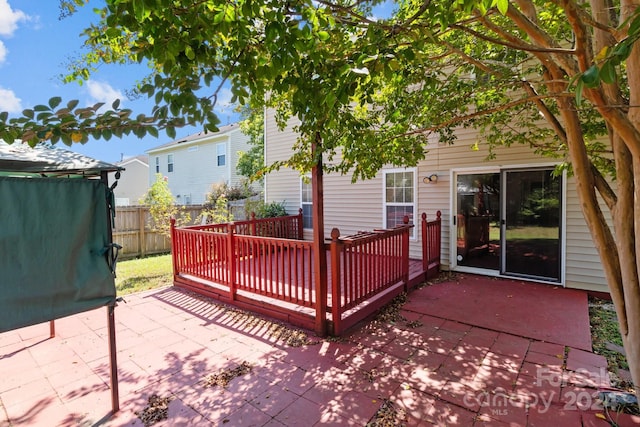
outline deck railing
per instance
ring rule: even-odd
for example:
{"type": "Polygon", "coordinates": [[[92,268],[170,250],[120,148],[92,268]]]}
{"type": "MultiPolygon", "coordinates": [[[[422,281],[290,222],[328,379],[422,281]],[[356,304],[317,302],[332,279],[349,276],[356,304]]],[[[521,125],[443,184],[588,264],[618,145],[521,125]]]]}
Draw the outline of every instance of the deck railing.
{"type": "Polygon", "coordinates": [[[312,242],[308,241],[236,235],[233,239],[233,245],[236,249],[235,285],[238,289],[305,307],[314,307],[316,299],[313,291],[312,242]]]}
{"type": "Polygon", "coordinates": [[[390,230],[375,230],[371,232],[364,232],[341,238],[338,228],[332,229],[330,246],[331,260],[331,306],[334,335],[340,335],[342,331],[375,311],[383,304],[402,291],[406,291],[409,281],[409,235],[413,225],[403,225],[390,230]],[[402,283],[403,287],[397,287],[396,292],[389,294],[378,303],[347,314],[352,309],[398,283],[402,283]]]}
{"type": "MultiPolygon", "coordinates": [[[[239,221],[233,222],[235,234],[268,237],[296,239],[303,240],[303,223],[302,208],[297,215],[284,216],[278,217],[256,219],[255,212],[251,212],[249,220],[239,221]]],[[[228,231],[227,223],[221,223],[217,224],[207,224],[182,227],[183,229],[196,230],[225,233],[228,231]]]]}
{"type": "Polygon", "coordinates": [[[428,279],[436,276],[440,273],[441,251],[441,211],[437,211],[435,220],[428,222],[426,213],[422,213],[422,237],[423,255],[422,259],[423,263],[423,269],[425,273],[425,278],[428,279]]]}
{"type": "MultiPolygon", "coordinates": [[[[374,312],[400,293],[406,291],[409,285],[409,238],[413,225],[406,224],[390,230],[377,230],[341,237],[337,228],[331,232],[331,241],[323,246],[330,255],[327,286],[316,286],[314,275],[313,242],[295,239],[302,236],[301,214],[289,217],[244,221],[235,223],[195,226],[180,228],[172,227],[174,281],[197,291],[261,313],[278,317],[304,327],[318,329],[314,317],[319,307],[327,307],[333,326],[333,334],[338,335],[347,328],[374,312]],[[259,234],[276,234],[283,233],[288,238],[264,237],[259,234]],[[290,304],[289,308],[283,309],[274,300],[290,304]]],[[[440,212],[435,221],[427,222],[423,213],[422,220],[424,272],[438,271],[440,255],[440,212]]]]}

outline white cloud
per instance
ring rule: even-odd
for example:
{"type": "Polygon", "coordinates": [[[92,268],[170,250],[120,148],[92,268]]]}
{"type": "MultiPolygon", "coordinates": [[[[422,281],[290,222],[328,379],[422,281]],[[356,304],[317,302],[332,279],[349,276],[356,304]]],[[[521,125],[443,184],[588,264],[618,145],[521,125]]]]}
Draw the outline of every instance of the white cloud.
{"type": "Polygon", "coordinates": [[[90,97],[92,102],[103,102],[110,108],[111,104],[117,99],[121,99],[121,102],[126,99],[125,95],[120,91],[114,88],[106,82],[101,82],[92,80],[88,80],[86,84],[88,91],[90,97]]]}
{"type": "Polygon", "coordinates": [[[4,62],[6,58],[8,51],[6,47],[2,41],[0,41],[0,64],[4,62]]]}
{"type": "Polygon", "coordinates": [[[6,89],[0,87],[0,111],[5,111],[10,113],[14,113],[22,111],[21,101],[15,94],[12,90],[6,89]]]}
{"type": "Polygon", "coordinates": [[[221,114],[229,113],[233,111],[236,105],[231,103],[231,99],[233,95],[230,89],[226,88],[222,88],[218,95],[215,107],[214,108],[215,111],[221,114]]]}
{"type": "Polygon", "coordinates": [[[0,35],[11,36],[17,28],[20,21],[26,21],[30,17],[23,12],[19,10],[13,10],[9,4],[7,0],[0,0],[0,35]]]}

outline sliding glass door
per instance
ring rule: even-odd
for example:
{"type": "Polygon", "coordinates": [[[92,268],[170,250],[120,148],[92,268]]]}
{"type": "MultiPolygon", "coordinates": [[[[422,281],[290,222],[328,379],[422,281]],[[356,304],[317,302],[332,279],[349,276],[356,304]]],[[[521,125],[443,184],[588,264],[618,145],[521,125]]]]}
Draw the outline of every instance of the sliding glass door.
{"type": "Polygon", "coordinates": [[[500,173],[495,173],[457,174],[457,214],[454,220],[456,224],[457,236],[457,265],[469,267],[496,270],[500,269],[500,212],[501,208],[500,195],[500,173]]]}
{"type": "Polygon", "coordinates": [[[507,274],[521,275],[556,281],[560,281],[561,240],[562,184],[561,177],[554,177],[551,169],[541,169],[539,170],[503,171],[503,177],[505,184],[503,239],[503,255],[504,261],[503,272],[507,274]]]}
{"type": "Polygon", "coordinates": [[[561,259],[562,178],[552,176],[553,168],[500,170],[482,173],[457,173],[454,222],[456,233],[455,260],[454,265],[469,270],[491,270],[501,274],[527,277],[556,282],[560,281],[561,259]]]}

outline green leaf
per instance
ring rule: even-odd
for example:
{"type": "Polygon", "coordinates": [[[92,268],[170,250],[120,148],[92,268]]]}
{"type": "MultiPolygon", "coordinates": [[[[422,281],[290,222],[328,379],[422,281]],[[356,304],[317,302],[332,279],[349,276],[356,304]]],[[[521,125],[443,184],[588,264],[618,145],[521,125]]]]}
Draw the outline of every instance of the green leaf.
{"type": "Polygon", "coordinates": [[[190,60],[194,60],[195,58],[195,54],[191,46],[186,46],[185,50],[184,51],[185,56],[190,60]]]}
{"type": "Polygon", "coordinates": [[[607,61],[603,63],[600,72],[600,77],[602,81],[608,84],[613,84],[616,80],[616,69],[611,61],[607,61]]]}
{"type": "Polygon", "coordinates": [[[33,119],[34,117],[34,111],[30,109],[26,109],[22,111],[22,115],[30,119],[33,119]]]}
{"type": "Polygon", "coordinates": [[[630,36],[634,36],[640,29],[640,14],[634,18],[629,27],[628,34],[630,36]]]}
{"type": "Polygon", "coordinates": [[[499,11],[502,15],[506,15],[508,8],[509,5],[508,0],[496,0],[496,5],[499,11]]]}
{"type": "Polygon", "coordinates": [[[79,102],[79,100],[72,100],[67,103],[67,107],[70,111],[71,110],[75,109],[79,102]]]}
{"type": "Polygon", "coordinates": [[[330,37],[329,33],[326,31],[319,31],[318,33],[318,37],[321,41],[325,41],[329,39],[330,37]]]}
{"type": "Polygon", "coordinates": [[[628,57],[631,51],[631,47],[630,47],[629,43],[626,42],[629,40],[624,40],[624,41],[620,43],[613,49],[612,54],[613,55],[619,57],[619,61],[624,60],[628,57]]]}
{"type": "Polygon", "coordinates": [[[582,98],[584,86],[584,82],[581,78],[577,80],[576,89],[576,104],[579,108],[582,104],[582,98]]]}
{"type": "Polygon", "coordinates": [[[588,87],[591,88],[596,87],[600,83],[599,70],[596,65],[592,65],[591,67],[584,72],[580,80],[588,87]]]}
{"type": "Polygon", "coordinates": [[[61,97],[53,97],[49,99],[49,102],[48,102],[51,109],[54,109],[61,103],[62,99],[61,97]]]}
{"type": "Polygon", "coordinates": [[[176,131],[174,127],[172,126],[167,126],[167,128],[165,130],[167,134],[168,137],[172,139],[175,139],[176,135],[176,131]]]}
{"type": "Polygon", "coordinates": [[[142,22],[144,20],[145,14],[145,5],[144,0],[133,0],[132,3],[134,11],[134,15],[136,19],[138,22],[142,22]]]}
{"type": "Polygon", "coordinates": [[[34,107],[33,110],[38,112],[47,111],[51,111],[51,110],[48,106],[40,104],[34,107]]]}
{"type": "Polygon", "coordinates": [[[117,110],[119,108],[120,104],[120,99],[116,99],[112,104],[112,108],[113,110],[117,110]]]}

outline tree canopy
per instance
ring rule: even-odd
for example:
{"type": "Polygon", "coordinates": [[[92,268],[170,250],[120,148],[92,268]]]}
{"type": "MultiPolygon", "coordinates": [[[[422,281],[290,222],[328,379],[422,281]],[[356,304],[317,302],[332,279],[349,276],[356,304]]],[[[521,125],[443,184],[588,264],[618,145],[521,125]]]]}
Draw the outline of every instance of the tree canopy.
{"type": "MultiPolygon", "coordinates": [[[[85,39],[90,52],[71,69],[67,80],[86,79],[99,63],[148,62],[152,72],[136,90],[156,101],[152,112],[138,116],[115,105],[106,113],[53,99],[14,118],[0,112],[0,138],[7,141],[22,140],[33,144],[44,141],[72,143],[130,133],[142,136],[164,128],[170,136],[176,127],[188,122],[215,131],[218,120],[212,110],[223,85],[229,85],[238,103],[272,107],[281,126],[295,117],[299,136],[291,160],[267,166],[272,169],[285,165],[309,171],[324,154],[330,172],[352,173],[354,179],[371,178],[385,165],[414,166],[424,157],[429,138],[453,144],[459,127],[474,127],[481,141],[494,144],[526,143],[544,155],[559,159],[573,174],[584,215],[601,258],[616,308],[635,383],[640,382],[640,240],[636,231],[640,226],[640,140],[640,56],[636,42],[640,35],[640,8],[635,0],[556,0],[460,0],[453,2],[415,1],[391,2],[335,0],[233,0],[186,1],[170,0],[107,0],[98,23],[85,30],[85,39]],[[606,221],[597,199],[603,199],[613,218],[613,226],[606,221]],[[375,17],[376,6],[387,6],[388,13],[375,17]]],[[[69,10],[88,1],[63,2],[69,10]]]]}

